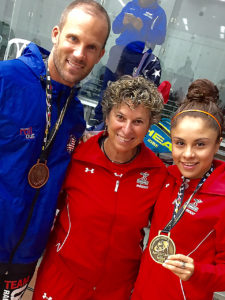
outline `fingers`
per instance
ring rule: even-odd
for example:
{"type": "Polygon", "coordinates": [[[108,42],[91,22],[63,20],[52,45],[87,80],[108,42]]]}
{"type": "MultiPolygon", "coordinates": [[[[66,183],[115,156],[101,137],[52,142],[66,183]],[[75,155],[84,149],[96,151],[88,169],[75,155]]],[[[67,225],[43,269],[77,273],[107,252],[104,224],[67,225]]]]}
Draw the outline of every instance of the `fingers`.
{"type": "Polygon", "coordinates": [[[85,142],[94,135],[95,135],[99,133],[98,131],[85,131],[82,137],[82,141],[85,142]]]}
{"type": "Polygon", "coordinates": [[[192,275],[194,272],[194,263],[193,259],[187,256],[181,254],[178,254],[174,255],[170,255],[166,261],[164,262],[163,267],[171,271],[176,275],[182,280],[185,281],[189,279],[192,275]]]}

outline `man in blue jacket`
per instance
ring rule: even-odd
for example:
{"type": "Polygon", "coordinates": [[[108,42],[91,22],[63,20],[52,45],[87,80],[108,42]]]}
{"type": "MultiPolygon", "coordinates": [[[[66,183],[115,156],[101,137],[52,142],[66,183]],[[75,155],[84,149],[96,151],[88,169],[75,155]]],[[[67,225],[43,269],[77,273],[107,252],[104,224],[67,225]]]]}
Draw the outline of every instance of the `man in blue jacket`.
{"type": "Polygon", "coordinates": [[[55,214],[57,198],[73,148],[85,129],[85,124],[82,105],[76,96],[79,81],[86,77],[103,55],[110,28],[109,18],[103,7],[93,0],[75,0],[67,7],[62,14],[59,25],[54,27],[52,31],[52,37],[53,47],[51,53],[31,43],[25,50],[22,56],[14,60],[0,62],[0,294],[0,299],[19,299],[24,292],[33,274],[37,262],[45,247],[55,214]]]}
{"type": "MultiPolygon", "coordinates": [[[[165,41],[167,21],[165,12],[161,6],[159,5],[157,0],[132,0],[126,4],[122,10],[115,19],[112,24],[112,29],[115,34],[120,34],[116,40],[116,44],[110,49],[108,62],[107,63],[101,92],[99,102],[95,110],[95,120],[102,121],[101,101],[104,91],[107,86],[108,81],[116,81],[121,75],[128,74],[132,75],[134,68],[137,68],[141,60],[145,47],[150,56],[155,45],[160,45],[165,41]]],[[[157,65],[156,69],[159,69],[157,65]]]]}

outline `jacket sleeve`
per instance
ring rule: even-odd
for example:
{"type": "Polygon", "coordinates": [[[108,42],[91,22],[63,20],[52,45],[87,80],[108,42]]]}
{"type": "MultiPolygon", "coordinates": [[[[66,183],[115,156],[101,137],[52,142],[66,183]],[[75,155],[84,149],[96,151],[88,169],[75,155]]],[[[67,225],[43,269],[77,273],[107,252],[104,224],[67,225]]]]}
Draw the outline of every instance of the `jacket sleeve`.
{"type": "Polygon", "coordinates": [[[166,15],[164,10],[162,9],[159,14],[160,15],[156,16],[152,23],[150,27],[148,22],[144,22],[144,26],[143,30],[145,31],[145,37],[146,42],[151,44],[156,45],[156,44],[161,45],[165,40],[166,33],[167,21],[166,15]]]}
{"type": "MultiPolygon", "coordinates": [[[[203,287],[210,292],[223,291],[225,290],[225,210],[219,220],[215,226],[213,234],[215,234],[215,253],[214,262],[210,264],[209,263],[205,263],[195,262],[195,269],[194,273],[188,282],[196,286],[203,287]]],[[[210,247],[209,250],[210,252],[210,247]]]]}
{"type": "Polygon", "coordinates": [[[126,25],[123,24],[123,20],[125,15],[125,13],[127,13],[130,6],[130,3],[128,3],[116,17],[113,22],[112,25],[112,27],[113,33],[118,34],[122,32],[126,29],[126,25]]]}

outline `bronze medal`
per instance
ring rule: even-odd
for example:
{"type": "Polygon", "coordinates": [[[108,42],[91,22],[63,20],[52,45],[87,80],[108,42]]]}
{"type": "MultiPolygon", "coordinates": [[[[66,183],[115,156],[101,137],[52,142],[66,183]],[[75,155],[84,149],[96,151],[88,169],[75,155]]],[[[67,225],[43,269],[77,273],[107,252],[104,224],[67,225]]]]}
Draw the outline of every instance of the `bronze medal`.
{"type": "Polygon", "coordinates": [[[31,187],[38,189],[45,185],[48,180],[49,176],[49,170],[46,164],[47,163],[40,163],[39,160],[38,161],[30,170],[28,176],[28,181],[31,187]]]}
{"type": "Polygon", "coordinates": [[[175,254],[176,250],[176,249],[175,245],[173,241],[170,237],[170,232],[167,237],[167,235],[160,235],[160,231],[159,230],[159,235],[154,238],[151,242],[149,247],[149,251],[151,256],[154,261],[160,264],[163,264],[169,255],[171,255],[175,254]]]}

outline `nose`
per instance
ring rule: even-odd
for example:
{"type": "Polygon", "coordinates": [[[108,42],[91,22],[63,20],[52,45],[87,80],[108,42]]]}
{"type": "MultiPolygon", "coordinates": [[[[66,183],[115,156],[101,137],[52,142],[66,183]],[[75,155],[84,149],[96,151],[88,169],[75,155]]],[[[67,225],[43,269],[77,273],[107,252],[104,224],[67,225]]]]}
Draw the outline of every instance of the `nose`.
{"type": "Polygon", "coordinates": [[[194,151],[192,147],[190,146],[186,146],[183,152],[183,156],[186,158],[189,158],[190,156],[190,158],[194,156],[194,151]]]}
{"type": "Polygon", "coordinates": [[[74,48],[73,54],[77,59],[82,60],[85,56],[85,51],[84,46],[80,45],[76,45],[75,50],[74,48]]]}
{"type": "Polygon", "coordinates": [[[126,136],[127,135],[132,132],[132,123],[128,121],[124,123],[123,130],[123,132],[126,136]]]}

